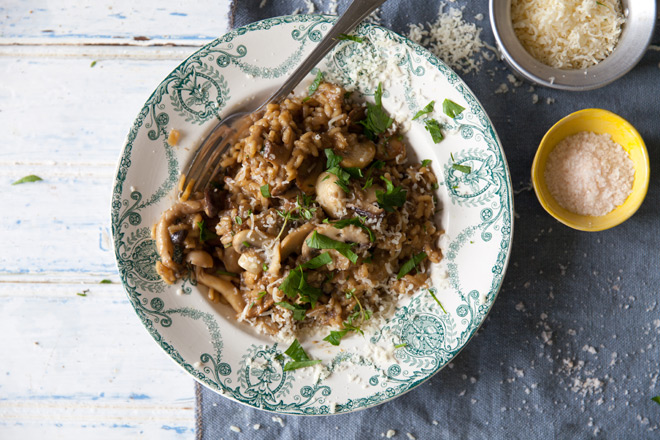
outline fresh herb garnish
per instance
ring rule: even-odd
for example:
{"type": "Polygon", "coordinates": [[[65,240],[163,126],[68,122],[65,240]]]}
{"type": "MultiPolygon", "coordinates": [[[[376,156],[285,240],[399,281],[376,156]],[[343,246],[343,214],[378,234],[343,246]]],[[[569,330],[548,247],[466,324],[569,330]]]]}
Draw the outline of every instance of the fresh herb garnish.
{"type": "Polygon", "coordinates": [[[324,340],[335,346],[341,345],[340,344],[341,340],[349,331],[348,329],[344,328],[344,329],[336,331],[331,331],[330,334],[323,339],[324,340]]]}
{"type": "Polygon", "coordinates": [[[99,284],[111,284],[112,282],[112,281],[108,279],[104,279],[100,281],[99,284]]]}
{"type": "Polygon", "coordinates": [[[348,40],[360,43],[364,43],[364,38],[353,35],[350,35],[343,33],[337,37],[337,40],[342,41],[348,40]]]}
{"type": "Polygon", "coordinates": [[[268,265],[265,263],[262,264],[262,269],[264,272],[268,271],[268,265]]]}
{"type": "Polygon", "coordinates": [[[348,185],[351,177],[362,177],[361,169],[353,168],[344,168],[339,165],[343,159],[341,155],[337,155],[331,148],[324,149],[327,159],[326,165],[328,173],[335,175],[338,179],[334,182],[347,193],[351,192],[348,185]]]}
{"type": "Polygon", "coordinates": [[[242,218],[240,216],[236,216],[235,219],[235,223],[239,225],[243,224],[242,223],[242,218]]]}
{"type": "Polygon", "coordinates": [[[298,304],[293,304],[286,302],[276,302],[275,304],[281,307],[293,311],[293,317],[295,320],[302,321],[305,319],[305,315],[307,310],[307,308],[302,305],[298,304]]]}
{"type": "Polygon", "coordinates": [[[652,400],[657,403],[660,404],[660,396],[656,396],[651,399],[652,400]]]}
{"type": "Polygon", "coordinates": [[[217,270],[215,273],[219,275],[224,275],[234,277],[239,277],[240,275],[238,273],[230,272],[222,270],[217,270]]]}
{"type": "Polygon", "coordinates": [[[428,292],[436,302],[441,308],[444,313],[447,314],[447,313],[443,306],[434,293],[435,292],[431,289],[427,289],[428,292]]]}
{"type": "Polygon", "coordinates": [[[314,214],[317,208],[311,206],[313,201],[313,197],[305,194],[296,197],[296,207],[302,218],[306,220],[311,220],[314,216],[314,214]]]}
{"type": "Polygon", "coordinates": [[[412,120],[416,120],[418,118],[422,116],[430,113],[433,112],[434,108],[435,101],[431,101],[430,103],[425,106],[422,110],[418,111],[412,119],[412,120]]]}
{"type": "Polygon", "coordinates": [[[333,331],[326,337],[323,339],[333,345],[338,346],[340,343],[342,338],[350,331],[364,335],[363,331],[358,324],[354,323],[359,320],[363,322],[368,320],[372,317],[372,312],[363,308],[359,299],[355,294],[355,289],[351,289],[345,293],[347,299],[354,298],[356,302],[353,313],[347,317],[347,321],[343,322],[343,327],[341,330],[333,331]]]}
{"type": "Polygon", "coordinates": [[[303,270],[303,267],[299,265],[291,271],[278,288],[280,290],[291,299],[295,299],[299,297],[301,302],[310,302],[312,307],[314,307],[318,299],[322,294],[322,290],[308,284],[306,279],[306,275],[303,270]]]}
{"type": "Polygon", "coordinates": [[[302,347],[299,341],[296,338],[291,345],[284,353],[288,356],[293,359],[293,361],[286,363],[283,369],[285,371],[289,371],[301,368],[315,365],[321,362],[321,360],[311,360],[307,354],[302,347]]]}
{"type": "Polygon", "coordinates": [[[427,257],[427,254],[424,252],[414,255],[411,259],[407,261],[401,266],[400,270],[397,275],[397,280],[401,279],[404,276],[408,273],[427,257]]]}
{"type": "Polygon", "coordinates": [[[270,198],[271,196],[269,185],[270,184],[266,184],[262,186],[261,185],[260,189],[262,196],[266,198],[270,198]]]}
{"type": "Polygon", "coordinates": [[[328,219],[324,219],[323,223],[330,224],[334,227],[338,229],[342,229],[349,225],[353,225],[359,227],[365,231],[369,236],[370,241],[373,242],[375,241],[375,236],[371,229],[365,225],[366,217],[360,216],[356,216],[356,217],[344,219],[332,222],[331,223],[328,219]]]}
{"type": "Polygon", "coordinates": [[[359,124],[363,125],[364,129],[364,133],[370,140],[374,140],[376,136],[387,131],[387,129],[393,124],[393,119],[389,117],[382,107],[382,85],[380,82],[374,95],[375,99],[375,104],[368,103],[366,117],[364,120],[359,121],[359,124]]]}
{"type": "Polygon", "coordinates": [[[257,299],[262,299],[267,293],[267,291],[262,291],[257,295],[257,299]]]}
{"type": "Polygon", "coordinates": [[[81,292],[77,292],[76,294],[77,296],[86,297],[88,292],[90,291],[87,289],[86,289],[81,292]]]}
{"type": "Polygon", "coordinates": [[[307,97],[303,99],[303,102],[310,100],[312,95],[316,92],[323,80],[323,74],[321,70],[318,70],[316,76],[314,80],[310,85],[308,89],[308,95],[307,97]]]}
{"type": "Polygon", "coordinates": [[[97,61],[95,60],[91,62],[90,66],[91,68],[95,67],[95,66],[97,63],[97,61]]]}
{"type": "Polygon", "coordinates": [[[196,224],[199,230],[199,238],[200,242],[204,242],[204,241],[212,239],[217,238],[217,235],[213,232],[206,229],[204,220],[197,222],[196,223],[196,224]]]}
{"type": "Polygon", "coordinates": [[[332,256],[327,252],[325,252],[311,259],[305,263],[301,265],[304,269],[316,269],[332,262],[332,256]]]}
{"type": "Polygon", "coordinates": [[[424,167],[428,168],[432,162],[432,160],[426,159],[421,162],[421,166],[424,167]]]}
{"type": "Polygon", "coordinates": [[[400,343],[402,344],[398,344],[394,346],[394,349],[402,348],[407,346],[407,343],[400,343]]]}
{"type": "Polygon", "coordinates": [[[434,143],[438,143],[442,141],[444,137],[441,130],[441,127],[438,121],[434,119],[425,119],[425,127],[427,131],[431,134],[432,139],[434,143]]]}
{"type": "Polygon", "coordinates": [[[454,102],[446,98],[443,102],[443,111],[448,117],[454,118],[462,113],[465,109],[465,108],[454,102]]]}
{"type": "Polygon", "coordinates": [[[35,175],[28,175],[12,183],[12,185],[35,182],[44,180],[40,177],[35,175]]]}
{"type": "Polygon", "coordinates": [[[314,231],[309,239],[305,240],[308,246],[315,249],[328,249],[337,250],[342,255],[349,259],[353,263],[357,262],[358,257],[355,253],[351,251],[351,247],[355,246],[355,243],[346,243],[336,240],[314,231]]]}
{"type": "Polygon", "coordinates": [[[472,167],[453,163],[455,164],[452,164],[452,169],[459,171],[463,173],[468,174],[471,172],[471,168],[472,167]]]}
{"type": "Polygon", "coordinates": [[[407,194],[407,191],[400,187],[395,187],[391,181],[383,176],[380,177],[386,184],[386,191],[376,190],[377,202],[381,208],[388,212],[393,212],[395,207],[401,207],[405,202],[407,194]]]}

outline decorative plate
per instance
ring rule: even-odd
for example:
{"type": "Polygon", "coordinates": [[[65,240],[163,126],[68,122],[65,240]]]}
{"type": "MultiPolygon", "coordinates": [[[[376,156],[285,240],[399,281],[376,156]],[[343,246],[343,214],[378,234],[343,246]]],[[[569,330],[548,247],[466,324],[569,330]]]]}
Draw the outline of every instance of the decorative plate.
{"type": "Polygon", "coordinates": [[[432,268],[433,291],[443,309],[426,289],[398,300],[396,312],[372,333],[345,338],[338,348],[321,341],[302,342],[309,356],[323,364],[293,371],[283,371],[287,346],[234,321],[228,308],[211,303],[190,278],[170,287],[161,281],[154,268],[158,257],[149,229],[174,201],[180,169],[186,164],[200,139],[224,116],[255,96],[261,98],[272,92],[315,45],[334,22],[333,16],[301,15],[269,19],[234,30],[197,51],[166,77],[147,101],[131,128],[119,163],[112,198],[112,229],[118,269],[129,299],[142,323],[168,355],[203,385],[234,400],[258,408],[280,413],[314,415],[351,412],[390,400],[421,384],[445,366],[467,343],[487,316],[500,288],[510,252],[513,217],[511,182],[504,154],[493,127],[483,108],[462,80],[441,61],[421,47],[384,28],[364,23],[355,31],[365,42],[342,41],[318,68],[328,77],[367,100],[381,80],[384,88],[383,106],[402,124],[414,159],[430,159],[440,183],[437,193],[441,209],[437,219],[446,232],[442,242],[444,262],[432,268]],[[433,99],[437,103],[433,116],[441,122],[446,139],[435,145],[422,122],[411,117],[433,99]],[[441,103],[447,97],[467,109],[453,120],[443,115],[441,103]],[[170,129],[179,129],[182,138],[177,146],[167,144],[170,129]],[[453,164],[471,167],[466,174],[453,164]]]}

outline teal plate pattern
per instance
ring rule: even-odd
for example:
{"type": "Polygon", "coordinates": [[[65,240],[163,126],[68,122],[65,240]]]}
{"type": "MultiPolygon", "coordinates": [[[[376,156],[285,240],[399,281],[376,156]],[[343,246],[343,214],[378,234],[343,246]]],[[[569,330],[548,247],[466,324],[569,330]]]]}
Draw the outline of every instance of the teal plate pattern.
{"type": "MultiPolygon", "coordinates": [[[[399,298],[391,314],[370,332],[345,338],[339,348],[322,341],[322,336],[302,343],[311,358],[323,360],[321,365],[285,372],[283,352],[289,345],[257,333],[244,323],[236,322],[228,308],[211,303],[192,278],[170,286],[161,281],[154,268],[158,257],[150,230],[162,213],[174,202],[179,174],[202,137],[225,115],[241,107],[247,100],[266,97],[321,39],[336,18],[312,14],[273,18],[238,28],[196,51],[162,81],[141,109],[129,133],[119,161],[112,196],[111,222],[117,265],[126,293],[140,320],[161,348],[179,365],[203,385],[234,400],[253,407],[282,414],[315,415],[345,413],[383,403],[416,387],[443,368],[468,342],[485,319],[501,287],[511,248],[513,220],[512,194],[509,171],[499,139],[484,109],[462,80],[440,60],[421,47],[384,28],[365,23],[355,31],[365,42],[342,41],[318,67],[325,76],[353,91],[355,99],[370,100],[379,81],[384,85],[383,106],[395,117],[416,160],[429,159],[440,183],[436,193],[440,208],[436,219],[445,232],[441,244],[445,260],[431,269],[432,288],[399,298]],[[431,116],[441,122],[446,139],[434,145],[422,122],[411,117],[433,99],[437,109],[431,116]],[[442,114],[441,103],[446,97],[467,109],[453,120],[442,114]],[[181,131],[179,145],[167,144],[170,129],[181,131]],[[470,173],[461,172],[453,164],[470,166],[470,173]]],[[[314,71],[300,88],[302,95],[314,76],[314,71]]]]}

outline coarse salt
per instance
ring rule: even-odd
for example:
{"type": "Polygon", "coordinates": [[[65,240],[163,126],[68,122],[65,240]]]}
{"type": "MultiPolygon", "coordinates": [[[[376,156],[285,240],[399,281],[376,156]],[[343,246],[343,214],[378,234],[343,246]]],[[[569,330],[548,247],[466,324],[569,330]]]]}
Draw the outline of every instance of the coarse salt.
{"type": "Polygon", "coordinates": [[[605,215],[624,202],[631,192],[635,172],[632,160],[620,145],[614,142],[609,134],[598,134],[591,132],[581,132],[561,140],[549,155],[545,169],[545,178],[548,189],[559,205],[574,213],[582,215],[600,216],[605,215]]]}

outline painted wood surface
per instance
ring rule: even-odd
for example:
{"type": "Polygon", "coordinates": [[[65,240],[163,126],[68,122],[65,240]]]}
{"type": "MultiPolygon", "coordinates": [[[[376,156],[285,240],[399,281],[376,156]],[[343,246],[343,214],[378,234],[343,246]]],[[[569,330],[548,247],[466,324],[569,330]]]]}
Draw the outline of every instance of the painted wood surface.
{"type": "Polygon", "coordinates": [[[132,121],[152,90],[167,74],[198,47],[227,32],[229,0],[191,2],[175,1],[130,2],[121,0],[52,2],[15,0],[0,4],[0,125],[3,135],[0,150],[0,184],[2,188],[0,218],[0,417],[0,438],[187,438],[194,437],[194,381],[164,354],[143,328],[130,305],[117,276],[109,229],[111,191],[117,160],[132,121]],[[13,181],[28,174],[40,175],[42,182],[12,186],[13,181]],[[108,278],[112,284],[99,284],[108,278]]]}

